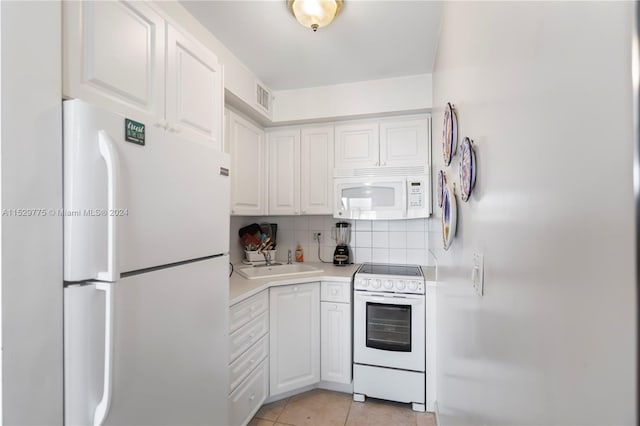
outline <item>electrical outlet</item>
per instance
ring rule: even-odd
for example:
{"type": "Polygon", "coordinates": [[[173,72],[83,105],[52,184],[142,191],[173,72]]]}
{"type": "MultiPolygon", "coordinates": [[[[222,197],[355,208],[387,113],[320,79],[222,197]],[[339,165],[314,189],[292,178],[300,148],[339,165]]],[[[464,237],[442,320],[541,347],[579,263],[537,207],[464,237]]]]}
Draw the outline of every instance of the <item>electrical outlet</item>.
{"type": "Polygon", "coordinates": [[[314,231],[313,234],[313,241],[320,241],[321,239],[321,233],[316,231],[314,231]]]}
{"type": "Polygon", "coordinates": [[[484,255],[481,253],[473,253],[473,264],[471,277],[473,285],[475,291],[478,296],[482,296],[484,291],[484,255]]]}

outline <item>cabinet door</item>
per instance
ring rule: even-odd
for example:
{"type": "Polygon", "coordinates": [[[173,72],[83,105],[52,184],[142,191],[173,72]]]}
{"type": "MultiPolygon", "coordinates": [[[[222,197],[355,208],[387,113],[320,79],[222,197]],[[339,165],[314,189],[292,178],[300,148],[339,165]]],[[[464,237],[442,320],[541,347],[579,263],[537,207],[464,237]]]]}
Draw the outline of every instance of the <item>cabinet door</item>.
{"type": "Polygon", "coordinates": [[[272,396],[313,384],[320,381],[320,286],[318,282],[270,288],[270,395],[272,396]]]}
{"type": "MultiPolygon", "coordinates": [[[[410,118],[391,120],[385,120],[380,123],[380,166],[428,166],[429,128],[429,120],[425,117],[418,117],[416,118],[410,118]]],[[[423,171],[417,173],[425,173],[428,169],[423,171]]]]}
{"type": "Polygon", "coordinates": [[[148,6],[142,2],[98,1],[85,2],[65,1],[63,5],[63,96],[70,98],[78,98],[106,109],[120,113],[148,125],[161,124],[164,118],[164,73],[165,25],[163,19],[148,6]]]}
{"type": "Polygon", "coordinates": [[[290,215],[299,214],[300,200],[300,132],[297,128],[272,132],[268,133],[269,158],[268,165],[269,185],[269,194],[268,215],[290,215]]]}
{"type": "Polygon", "coordinates": [[[230,112],[229,124],[231,163],[230,177],[231,181],[231,213],[235,215],[260,215],[265,213],[264,202],[265,197],[264,190],[264,133],[261,129],[234,113],[230,112]]]}
{"type": "Polygon", "coordinates": [[[355,123],[335,125],[335,168],[340,169],[366,168],[378,166],[379,161],[379,137],[378,122],[361,122],[355,123]]]}
{"type": "Polygon", "coordinates": [[[349,384],[351,380],[352,363],[351,358],[351,313],[350,304],[343,303],[321,302],[321,380],[349,384]]]}
{"type": "Polygon", "coordinates": [[[181,133],[192,139],[203,139],[213,143],[218,149],[222,150],[223,87],[222,68],[215,55],[201,44],[187,37],[172,27],[168,25],[167,33],[166,118],[169,131],[181,133]]]}
{"type": "Polygon", "coordinates": [[[333,182],[333,168],[334,134],[333,126],[323,126],[321,127],[305,128],[301,129],[301,155],[300,159],[301,169],[300,206],[301,214],[315,215],[320,214],[332,214],[333,182]]]}

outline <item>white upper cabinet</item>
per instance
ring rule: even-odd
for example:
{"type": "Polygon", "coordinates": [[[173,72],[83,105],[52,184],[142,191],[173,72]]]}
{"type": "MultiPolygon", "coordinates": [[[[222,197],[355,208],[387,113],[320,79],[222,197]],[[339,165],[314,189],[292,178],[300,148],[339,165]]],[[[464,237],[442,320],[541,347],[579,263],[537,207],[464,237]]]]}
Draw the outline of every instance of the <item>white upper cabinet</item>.
{"type": "Polygon", "coordinates": [[[379,130],[377,121],[371,122],[362,122],[341,124],[335,126],[335,168],[340,169],[366,168],[377,166],[379,161],[379,130]]]}
{"type": "Polygon", "coordinates": [[[300,155],[301,173],[300,208],[301,214],[317,215],[324,214],[332,214],[333,182],[334,133],[333,126],[319,126],[301,129],[301,146],[300,155]]]}
{"type": "Polygon", "coordinates": [[[274,131],[268,133],[269,159],[268,177],[269,185],[269,204],[268,211],[270,215],[282,215],[299,214],[300,200],[300,131],[296,129],[274,131]]]}
{"type": "Polygon", "coordinates": [[[64,97],[81,99],[101,107],[124,115],[148,126],[153,125],[191,138],[213,143],[218,149],[222,149],[222,125],[223,91],[222,68],[214,54],[204,46],[171,26],[145,2],[101,1],[64,1],[63,6],[63,91],[64,97]]]}
{"type": "Polygon", "coordinates": [[[336,125],[335,130],[335,176],[355,176],[354,171],[366,169],[368,174],[379,175],[387,173],[382,168],[405,168],[405,170],[396,169],[395,175],[399,172],[405,174],[429,174],[430,121],[428,115],[419,115],[368,121],[354,122],[336,125]]]}
{"type": "Polygon", "coordinates": [[[333,125],[312,127],[272,129],[268,131],[269,158],[268,162],[269,202],[268,214],[273,215],[324,214],[332,214],[331,202],[333,187],[333,125]]]}
{"type": "Polygon", "coordinates": [[[429,123],[427,117],[418,117],[414,118],[386,120],[380,122],[380,166],[398,167],[428,164],[428,151],[429,141],[428,137],[429,123]]]}
{"type": "Polygon", "coordinates": [[[144,2],[88,1],[64,1],[63,6],[63,94],[69,97],[78,98],[151,124],[159,122],[164,118],[164,85],[165,21],[144,2]]]}
{"type": "Polygon", "coordinates": [[[266,213],[265,204],[265,187],[264,182],[265,170],[264,131],[252,123],[229,110],[229,129],[227,129],[231,162],[230,176],[231,180],[231,215],[261,215],[266,213]]]}
{"type": "Polygon", "coordinates": [[[204,138],[210,140],[222,150],[222,146],[223,90],[222,68],[214,54],[203,46],[179,32],[171,26],[167,26],[166,118],[168,131],[183,133],[190,138],[204,138]]]}

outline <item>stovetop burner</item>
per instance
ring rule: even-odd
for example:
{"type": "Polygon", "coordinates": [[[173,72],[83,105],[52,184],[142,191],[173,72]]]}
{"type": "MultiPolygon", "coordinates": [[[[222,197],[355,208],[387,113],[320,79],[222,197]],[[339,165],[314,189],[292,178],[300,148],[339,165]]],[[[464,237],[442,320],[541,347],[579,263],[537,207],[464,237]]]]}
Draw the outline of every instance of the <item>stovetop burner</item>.
{"type": "Polygon", "coordinates": [[[354,290],[359,291],[365,291],[388,292],[414,294],[425,294],[425,282],[421,267],[417,265],[407,265],[366,263],[361,265],[354,275],[354,290]]]}
{"type": "Polygon", "coordinates": [[[382,275],[390,275],[412,277],[422,277],[422,272],[420,267],[415,265],[407,265],[385,264],[365,263],[359,268],[358,273],[382,275]]]}

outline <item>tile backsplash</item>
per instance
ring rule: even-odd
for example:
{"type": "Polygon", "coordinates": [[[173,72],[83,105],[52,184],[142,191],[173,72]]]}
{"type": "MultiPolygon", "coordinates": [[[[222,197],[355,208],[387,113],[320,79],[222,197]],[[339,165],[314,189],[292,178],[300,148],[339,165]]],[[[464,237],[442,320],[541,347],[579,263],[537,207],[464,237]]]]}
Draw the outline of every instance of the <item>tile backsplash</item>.
{"type": "MultiPolygon", "coordinates": [[[[431,265],[433,262],[429,252],[428,237],[432,224],[430,219],[413,219],[409,220],[372,221],[360,220],[345,220],[351,224],[351,239],[350,244],[352,261],[356,263],[370,262],[431,265]]],[[[232,262],[238,262],[245,258],[238,234],[240,228],[252,223],[277,223],[277,260],[286,262],[288,249],[294,252],[298,242],[304,250],[305,261],[319,261],[318,250],[322,261],[331,261],[336,244],[332,232],[336,223],[343,220],[336,219],[329,215],[323,216],[263,216],[257,217],[231,216],[230,253],[232,262]],[[313,240],[313,233],[321,232],[319,251],[317,242],[313,240]]]]}

